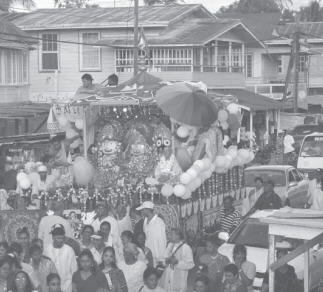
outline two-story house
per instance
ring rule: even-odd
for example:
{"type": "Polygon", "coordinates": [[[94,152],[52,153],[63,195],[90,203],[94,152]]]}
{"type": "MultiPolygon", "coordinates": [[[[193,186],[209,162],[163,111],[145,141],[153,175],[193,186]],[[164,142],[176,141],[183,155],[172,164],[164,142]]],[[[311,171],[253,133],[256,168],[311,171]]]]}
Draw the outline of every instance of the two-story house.
{"type": "MultiPolygon", "coordinates": [[[[39,41],[38,48],[31,53],[30,60],[30,97],[35,100],[71,97],[80,83],[80,78],[85,72],[91,73],[97,83],[104,81],[109,74],[116,73],[121,82],[131,77],[133,69],[133,8],[119,8],[61,9],[44,9],[24,14],[11,15],[10,19],[20,28],[39,41]]],[[[139,25],[143,27],[150,51],[149,66],[148,71],[165,80],[180,80],[203,81],[211,88],[245,88],[248,76],[252,76],[258,70],[257,63],[251,53],[256,49],[265,50],[264,43],[244,24],[239,20],[218,18],[212,14],[201,5],[174,5],[168,6],[139,7],[139,25]]]]}

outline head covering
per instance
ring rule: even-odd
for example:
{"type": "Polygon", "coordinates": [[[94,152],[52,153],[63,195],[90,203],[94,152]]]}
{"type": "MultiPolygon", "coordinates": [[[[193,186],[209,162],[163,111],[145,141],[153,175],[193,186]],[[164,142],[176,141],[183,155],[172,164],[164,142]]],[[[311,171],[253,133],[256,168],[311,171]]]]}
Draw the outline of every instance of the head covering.
{"type": "Polygon", "coordinates": [[[44,165],[39,165],[37,169],[38,172],[47,172],[47,167],[44,165]]]}
{"type": "Polygon", "coordinates": [[[82,79],[86,79],[92,81],[93,79],[91,75],[87,73],[85,74],[80,78],[82,79]]]}
{"type": "Polygon", "coordinates": [[[142,203],[142,205],[135,209],[139,211],[145,209],[154,209],[154,203],[150,201],[146,201],[142,203]]]}
{"type": "Polygon", "coordinates": [[[50,232],[53,236],[56,235],[65,235],[65,230],[63,225],[61,224],[54,224],[52,227],[51,232],[50,232]]]}
{"type": "Polygon", "coordinates": [[[98,233],[96,234],[91,235],[92,240],[93,239],[95,239],[99,240],[103,238],[101,234],[98,233]]]}

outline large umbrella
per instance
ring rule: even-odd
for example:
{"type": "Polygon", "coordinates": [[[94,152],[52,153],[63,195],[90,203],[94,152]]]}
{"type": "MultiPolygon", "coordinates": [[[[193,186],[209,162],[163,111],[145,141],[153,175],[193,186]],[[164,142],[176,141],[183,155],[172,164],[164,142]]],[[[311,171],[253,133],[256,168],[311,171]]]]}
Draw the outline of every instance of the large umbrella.
{"type": "Polygon", "coordinates": [[[178,122],[193,126],[201,127],[210,126],[217,118],[217,107],[205,92],[194,86],[183,82],[179,82],[164,87],[158,90],[156,94],[156,100],[158,105],[165,113],[178,122]]]}

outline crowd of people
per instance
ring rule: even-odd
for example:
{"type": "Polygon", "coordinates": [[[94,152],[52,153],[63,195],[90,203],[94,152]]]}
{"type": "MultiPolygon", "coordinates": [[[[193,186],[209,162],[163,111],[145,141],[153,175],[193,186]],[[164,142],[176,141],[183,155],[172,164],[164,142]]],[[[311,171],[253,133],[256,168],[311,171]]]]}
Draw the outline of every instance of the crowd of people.
{"type": "MultiPolygon", "coordinates": [[[[145,201],[140,206],[131,209],[132,225],[127,227],[120,225],[105,202],[99,202],[96,207],[96,214],[91,223],[83,226],[79,240],[73,239],[73,232],[70,222],[62,217],[62,203],[52,202],[53,214],[44,216],[39,223],[38,238],[32,239],[27,227],[17,230],[17,242],[0,242],[0,292],[10,291],[29,292],[33,291],[46,292],[87,292],[91,291],[136,292],[154,291],[159,292],[184,292],[188,291],[203,292],[237,292],[252,291],[253,281],[256,275],[256,265],[247,260],[247,251],[244,245],[235,245],[231,263],[229,258],[218,253],[221,242],[217,235],[206,236],[204,252],[198,254],[185,240],[182,230],[176,228],[172,229],[167,239],[165,222],[154,210],[154,204],[150,201],[145,201]]],[[[230,233],[240,224],[241,217],[238,210],[234,208],[232,198],[228,196],[224,200],[223,208],[220,212],[217,221],[220,230],[230,233]]],[[[291,266],[285,266],[278,270],[277,283],[278,287],[285,287],[274,291],[288,292],[285,278],[297,280],[294,270],[291,266]]],[[[259,206],[263,200],[269,204],[273,200],[265,200],[272,197],[272,184],[265,184],[265,198],[257,201],[259,206]]],[[[265,276],[263,291],[267,291],[268,287],[265,276]]]]}

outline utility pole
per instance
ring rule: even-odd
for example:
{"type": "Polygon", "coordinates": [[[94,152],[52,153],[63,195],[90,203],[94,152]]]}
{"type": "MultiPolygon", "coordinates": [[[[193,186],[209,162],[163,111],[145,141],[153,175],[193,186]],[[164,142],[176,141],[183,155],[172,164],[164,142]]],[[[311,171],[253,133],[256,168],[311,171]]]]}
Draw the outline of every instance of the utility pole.
{"type": "Polygon", "coordinates": [[[295,54],[294,57],[295,62],[294,63],[294,113],[297,113],[298,111],[298,94],[299,74],[299,66],[300,40],[300,32],[299,21],[299,17],[297,14],[296,19],[296,30],[294,34],[294,53],[295,54]]]}
{"type": "Polygon", "coordinates": [[[133,51],[134,63],[134,76],[136,76],[138,72],[138,27],[139,9],[139,0],[134,0],[134,47],[133,51]]]}

